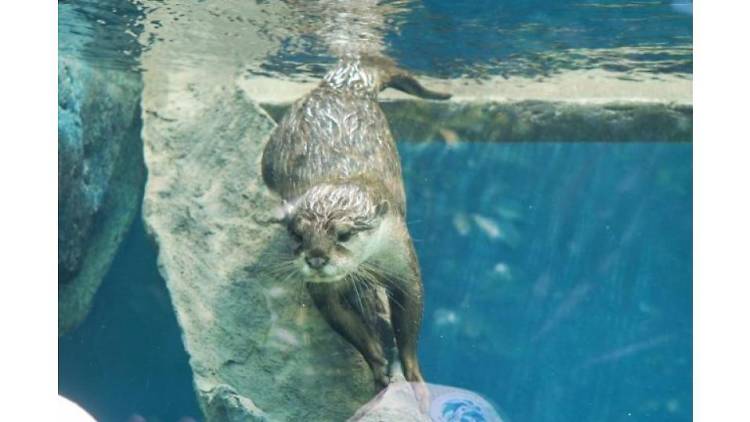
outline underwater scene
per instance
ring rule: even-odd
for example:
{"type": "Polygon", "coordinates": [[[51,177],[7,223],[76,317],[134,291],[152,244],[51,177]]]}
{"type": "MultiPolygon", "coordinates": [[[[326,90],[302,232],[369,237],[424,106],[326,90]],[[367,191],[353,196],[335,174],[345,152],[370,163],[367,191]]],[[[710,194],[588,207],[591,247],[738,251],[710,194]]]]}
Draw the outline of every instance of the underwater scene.
{"type": "Polygon", "coordinates": [[[58,3],[58,394],[82,420],[138,422],[253,421],[406,421],[507,422],[692,421],[692,2],[686,1],[563,0],[487,1],[400,1],[81,0],[58,3]]]}

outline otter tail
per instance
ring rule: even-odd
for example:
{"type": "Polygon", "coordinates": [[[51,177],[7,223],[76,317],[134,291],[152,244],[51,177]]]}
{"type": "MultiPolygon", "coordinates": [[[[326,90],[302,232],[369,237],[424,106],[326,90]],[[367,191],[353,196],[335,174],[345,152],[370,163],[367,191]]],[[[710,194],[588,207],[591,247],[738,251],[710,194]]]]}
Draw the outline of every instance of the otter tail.
{"type": "Polygon", "coordinates": [[[325,83],[333,88],[370,96],[377,96],[378,92],[388,87],[394,88],[406,93],[427,99],[442,100],[450,99],[451,95],[430,90],[421,85],[413,75],[397,66],[391,59],[380,56],[344,57],[324,78],[325,83]]]}
{"type": "Polygon", "coordinates": [[[451,94],[433,91],[426,88],[411,74],[401,69],[395,69],[391,70],[389,77],[384,82],[384,87],[390,87],[421,98],[437,100],[446,100],[451,98],[451,94]]]}

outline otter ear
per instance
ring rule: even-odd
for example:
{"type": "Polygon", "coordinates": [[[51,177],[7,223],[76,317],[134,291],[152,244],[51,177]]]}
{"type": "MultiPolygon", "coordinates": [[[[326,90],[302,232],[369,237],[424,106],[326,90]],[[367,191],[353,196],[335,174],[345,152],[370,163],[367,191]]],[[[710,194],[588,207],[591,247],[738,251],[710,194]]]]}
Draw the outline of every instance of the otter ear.
{"type": "Polygon", "coordinates": [[[294,210],[294,205],[284,201],[282,204],[266,212],[261,213],[252,217],[258,223],[263,225],[274,224],[278,224],[287,225],[291,220],[294,210]]]}
{"type": "Polygon", "coordinates": [[[288,224],[291,219],[294,210],[294,206],[291,202],[283,201],[281,205],[277,206],[272,212],[272,222],[279,224],[288,224]]]}
{"type": "Polygon", "coordinates": [[[376,207],[376,215],[380,217],[385,215],[388,211],[390,207],[390,205],[387,200],[382,200],[376,207]]]}

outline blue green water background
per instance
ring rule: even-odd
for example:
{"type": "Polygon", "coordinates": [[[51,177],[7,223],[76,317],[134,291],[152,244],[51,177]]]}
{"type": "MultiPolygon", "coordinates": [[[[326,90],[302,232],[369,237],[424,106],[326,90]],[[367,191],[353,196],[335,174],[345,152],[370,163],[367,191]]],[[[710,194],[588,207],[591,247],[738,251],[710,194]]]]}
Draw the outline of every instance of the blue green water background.
{"type": "MultiPolygon", "coordinates": [[[[421,263],[426,293],[426,306],[419,354],[427,381],[470,389],[490,399],[510,421],[572,422],[629,421],[692,421],[692,146],[688,144],[603,144],[581,143],[485,144],[419,144],[399,143],[408,195],[409,225],[421,263]]],[[[156,269],[156,253],[138,218],[121,248],[83,326],[59,340],[59,389],[104,421],[124,421],[136,414],[150,421],[176,421],[185,415],[200,420],[187,361],[166,288],[156,269]]]]}

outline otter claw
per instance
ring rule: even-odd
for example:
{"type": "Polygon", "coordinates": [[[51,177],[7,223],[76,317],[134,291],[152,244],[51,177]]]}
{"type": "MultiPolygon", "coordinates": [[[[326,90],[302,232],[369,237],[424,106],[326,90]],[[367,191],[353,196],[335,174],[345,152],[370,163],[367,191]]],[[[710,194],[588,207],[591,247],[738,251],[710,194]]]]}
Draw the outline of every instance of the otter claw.
{"type": "Polygon", "coordinates": [[[424,382],[412,382],[411,385],[418,403],[420,410],[423,414],[428,414],[431,402],[431,399],[429,389],[424,382]]]}

